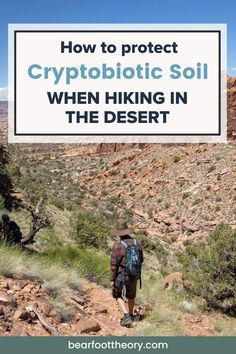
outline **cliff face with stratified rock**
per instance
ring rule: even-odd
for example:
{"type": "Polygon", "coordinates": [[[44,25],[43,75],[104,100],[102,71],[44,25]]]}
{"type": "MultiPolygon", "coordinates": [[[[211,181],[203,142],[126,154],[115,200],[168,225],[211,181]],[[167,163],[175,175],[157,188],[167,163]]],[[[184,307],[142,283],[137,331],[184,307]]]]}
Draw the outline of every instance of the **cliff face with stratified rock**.
{"type": "MultiPolygon", "coordinates": [[[[71,210],[80,207],[93,213],[100,212],[115,222],[118,216],[125,217],[130,225],[134,226],[148,247],[158,247],[158,257],[155,264],[149,262],[148,268],[156,273],[161,267],[161,257],[166,257],[167,261],[171,262],[173,254],[183,249],[186,244],[195,243],[208,237],[209,233],[221,222],[227,223],[236,230],[236,141],[235,102],[236,78],[228,78],[228,133],[231,140],[229,144],[87,144],[10,144],[6,146],[12,163],[9,167],[14,184],[14,195],[24,202],[44,196],[56,225],[54,229],[55,235],[64,239],[71,210]]],[[[39,279],[38,272],[36,278],[32,277],[32,269],[41,269],[41,264],[36,268],[29,267],[28,273],[23,256],[22,262],[16,264],[17,276],[11,278],[11,273],[4,271],[9,277],[0,276],[0,335],[9,336],[30,336],[57,333],[61,335],[127,335],[127,329],[123,329],[119,324],[120,314],[109,291],[96,284],[86,283],[78,294],[73,271],[73,287],[68,284],[63,296],[69,301],[70,312],[53,302],[58,286],[61,294],[61,280],[54,283],[54,278],[39,279]]],[[[213,320],[207,315],[185,313],[182,315],[183,335],[218,335],[214,328],[213,320]]],[[[7,121],[0,118],[0,142],[6,142],[7,128],[7,121]]],[[[168,280],[174,279],[181,282],[181,274],[175,272],[168,280]]],[[[45,238],[41,243],[38,239],[38,249],[49,241],[45,238]]],[[[0,154],[0,163],[4,162],[4,146],[0,154]]],[[[20,225],[25,219],[25,214],[21,214],[20,225]]],[[[45,277],[51,269],[41,272],[45,277]]],[[[235,328],[235,321],[228,327],[235,328]]],[[[171,317],[179,319],[179,314],[171,317]]]]}
{"type": "Polygon", "coordinates": [[[8,105],[7,101],[0,101],[0,119],[5,118],[7,117],[8,113],[8,105]]]}
{"type": "Polygon", "coordinates": [[[119,143],[109,143],[111,144],[106,143],[102,143],[98,145],[97,150],[98,153],[106,154],[107,153],[112,153],[117,152],[121,150],[126,149],[140,148],[140,149],[144,148],[146,144],[142,143],[137,144],[139,143],[134,144],[130,143],[131,144],[119,143]]]}
{"type": "Polygon", "coordinates": [[[228,111],[228,127],[227,131],[228,133],[228,137],[232,139],[236,139],[236,78],[234,77],[228,77],[228,90],[227,97],[228,103],[227,101],[228,111]]]}
{"type": "MultiPolygon", "coordinates": [[[[236,139],[236,77],[232,77],[228,76],[227,80],[228,84],[227,97],[227,104],[228,110],[227,108],[228,117],[227,130],[228,138],[231,140],[236,139]]],[[[119,143],[105,144],[97,144],[95,150],[96,148],[97,153],[107,154],[117,152],[121,150],[124,150],[136,148],[144,148],[146,144],[129,144],[119,143]]],[[[7,142],[7,124],[6,120],[7,116],[7,101],[0,101],[0,142],[7,142]]],[[[70,154],[74,147],[75,153],[78,148],[78,144],[59,144],[63,151],[69,150],[70,154]]],[[[32,146],[32,150],[39,149],[41,149],[40,144],[27,144],[29,148],[32,146]]],[[[53,144],[51,147],[55,146],[57,144],[53,144]]],[[[90,147],[91,150],[91,144],[90,147]]]]}
{"type": "MultiPolygon", "coordinates": [[[[228,76],[227,81],[228,86],[227,95],[227,105],[228,107],[227,112],[228,116],[227,129],[227,133],[228,139],[233,140],[231,139],[236,139],[236,77],[232,77],[228,76]]],[[[139,148],[143,148],[146,144],[117,144],[113,143],[115,144],[99,144],[97,151],[100,153],[112,153],[125,149],[139,148]]]]}

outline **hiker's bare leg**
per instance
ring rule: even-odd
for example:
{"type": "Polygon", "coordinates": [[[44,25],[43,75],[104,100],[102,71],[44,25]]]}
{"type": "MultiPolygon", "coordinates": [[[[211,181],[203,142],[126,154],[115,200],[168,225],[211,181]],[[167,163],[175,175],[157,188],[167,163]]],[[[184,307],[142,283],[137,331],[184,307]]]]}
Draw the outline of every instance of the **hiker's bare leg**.
{"type": "Polygon", "coordinates": [[[128,302],[129,314],[132,314],[133,316],[133,312],[135,303],[135,299],[128,299],[128,302]]]}
{"type": "Polygon", "coordinates": [[[124,314],[128,313],[128,312],[125,302],[122,298],[118,298],[117,301],[117,302],[121,310],[124,314]]]}

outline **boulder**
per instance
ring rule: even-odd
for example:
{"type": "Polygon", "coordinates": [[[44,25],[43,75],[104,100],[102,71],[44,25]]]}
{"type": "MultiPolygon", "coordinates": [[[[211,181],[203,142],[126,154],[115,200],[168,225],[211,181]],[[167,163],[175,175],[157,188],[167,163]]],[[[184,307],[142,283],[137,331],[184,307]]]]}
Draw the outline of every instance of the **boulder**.
{"type": "Polygon", "coordinates": [[[72,295],[71,298],[73,300],[79,304],[83,306],[86,302],[86,301],[83,297],[75,295],[72,295]]]}
{"type": "Polygon", "coordinates": [[[30,284],[28,284],[24,287],[23,287],[22,291],[28,293],[30,293],[34,287],[34,285],[30,284]]]}
{"type": "Polygon", "coordinates": [[[189,175],[189,173],[185,171],[181,173],[178,177],[179,180],[184,180],[188,179],[189,175]]]}
{"type": "Polygon", "coordinates": [[[35,316],[31,311],[24,309],[18,309],[20,310],[16,310],[13,317],[15,320],[22,319],[20,320],[26,321],[31,319],[35,317],[35,316]]]}
{"type": "Polygon", "coordinates": [[[101,326],[100,325],[97,321],[93,321],[88,319],[81,319],[76,325],[76,330],[80,333],[82,334],[85,333],[97,332],[101,330],[101,326]]]}
{"type": "Polygon", "coordinates": [[[149,190],[149,196],[151,197],[155,197],[157,193],[153,190],[151,190],[153,189],[149,190]]]}
{"type": "Polygon", "coordinates": [[[4,288],[9,290],[10,289],[9,282],[6,280],[1,278],[0,280],[0,284],[1,288],[4,288]]]}
{"type": "Polygon", "coordinates": [[[21,286],[19,285],[14,285],[13,284],[12,289],[14,292],[19,291],[21,290],[21,286]]]}
{"type": "Polygon", "coordinates": [[[178,288],[179,286],[181,287],[183,286],[183,282],[182,273],[178,272],[175,272],[170,274],[164,278],[164,288],[169,289],[171,289],[173,287],[174,283],[177,284],[178,288]]]}
{"type": "Polygon", "coordinates": [[[94,305],[93,303],[93,308],[94,312],[100,314],[98,313],[102,314],[101,313],[105,314],[103,313],[108,313],[108,311],[106,307],[104,305],[95,303],[94,305]]]}
{"type": "Polygon", "coordinates": [[[175,223],[175,220],[167,215],[167,214],[163,212],[159,212],[158,214],[154,216],[154,220],[155,222],[160,224],[162,223],[167,226],[171,226],[171,224],[175,223]]]}
{"type": "Polygon", "coordinates": [[[16,310],[13,316],[13,319],[16,320],[20,319],[22,315],[23,311],[24,310],[17,309],[19,310],[16,310]]]}
{"type": "Polygon", "coordinates": [[[0,304],[7,304],[11,303],[12,299],[11,297],[3,293],[0,293],[0,304]]]}
{"type": "Polygon", "coordinates": [[[211,190],[215,192],[216,192],[220,190],[220,186],[218,184],[214,184],[211,186],[211,190]]]}
{"type": "Polygon", "coordinates": [[[133,213],[138,216],[145,219],[146,220],[149,218],[147,213],[145,213],[141,210],[137,209],[133,209],[133,213]]]}
{"type": "Polygon", "coordinates": [[[189,232],[196,232],[200,230],[200,226],[196,225],[192,225],[186,222],[182,224],[182,229],[189,232]]]}
{"type": "Polygon", "coordinates": [[[38,303],[38,308],[42,314],[46,316],[50,316],[50,313],[52,309],[52,307],[49,303],[45,302],[40,302],[42,303],[38,303]]]}

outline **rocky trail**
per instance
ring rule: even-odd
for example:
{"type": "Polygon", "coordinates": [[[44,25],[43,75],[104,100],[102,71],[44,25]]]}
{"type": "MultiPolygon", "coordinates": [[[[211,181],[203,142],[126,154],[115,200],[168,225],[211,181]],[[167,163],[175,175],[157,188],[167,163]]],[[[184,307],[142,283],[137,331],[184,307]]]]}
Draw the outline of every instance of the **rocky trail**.
{"type": "MultiPolygon", "coordinates": [[[[119,322],[122,315],[119,310],[116,302],[112,297],[109,290],[102,287],[94,283],[86,282],[83,283],[83,291],[74,291],[68,294],[68,302],[73,312],[69,314],[53,305],[45,287],[41,284],[30,280],[0,277],[0,335],[5,336],[84,336],[88,335],[97,336],[123,336],[132,335],[133,331],[139,322],[134,323],[132,328],[128,329],[120,326],[119,322]]],[[[198,314],[181,313],[181,325],[184,336],[218,336],[220,335],[215,328],[214,318],[209,314],[198,314]]]]}
{"type": "Polygon", "coordinates": [[[68,302],[72,311],[70,315],[54,306],[44,286],[36,282],[25,280],[0,277],[0,333],[4,336],[38,336],[59,335],[66,336],[87,335],[122,336],[127,335],[129,330],[120,326],[119,321],[122,316],[118,309],[116,302],[111,296],[109,291],[96,284],[87,282],[83,283],[83,292],[74,291],[68,294],[68,302]]]}
{"type": "Polygon", "coordinates": [[[219,336],[219,332],[216,331],[213,318],[210,316],[206,314],[198,315],[189,314],[185,314],[182,316],[182,320],[183,334],[185,336],[219,336]]]}

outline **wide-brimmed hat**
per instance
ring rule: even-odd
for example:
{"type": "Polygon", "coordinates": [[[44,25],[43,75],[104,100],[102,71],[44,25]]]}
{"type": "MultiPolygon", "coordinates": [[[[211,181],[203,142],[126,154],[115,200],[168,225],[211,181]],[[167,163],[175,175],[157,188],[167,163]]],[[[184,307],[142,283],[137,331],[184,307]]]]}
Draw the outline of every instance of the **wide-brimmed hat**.
{"type": "Polygon", "coordinates": [[[117,222],[116,229],[114,231],[114,235],[117,236],[121,237],[122,236],[128,235],[132,233],[134,229],[130,227],[128,227],[127,223],[125,221],[121,220],[117,222]]]}
{"type": "Polygon", "coordinates": [[[4,222],[8,222],[10,219],[8,215],[7,214],[3,214],[2,217],[2,221],[4,222]]]}

